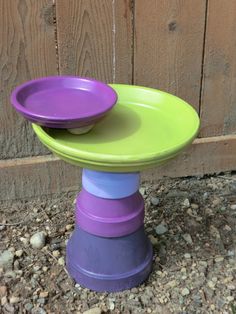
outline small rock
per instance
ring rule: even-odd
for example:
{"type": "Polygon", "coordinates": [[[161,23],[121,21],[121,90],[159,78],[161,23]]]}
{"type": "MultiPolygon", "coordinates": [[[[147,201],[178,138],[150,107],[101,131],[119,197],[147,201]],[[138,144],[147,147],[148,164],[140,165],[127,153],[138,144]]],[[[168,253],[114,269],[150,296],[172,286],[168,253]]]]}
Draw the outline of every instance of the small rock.
{"type": "Polygon", "coordinates": [[[212,281],[208,281],[207,284],[210,288],[214,290],[215,289],[215,285],[216,283],[212,281]]]}
{"type": "Polygon", "coordinates": [[[64,257],[60,257],[58,260],[58,264],[62,266],[66,265],[65,264],[65,262],[64,257]]]}
{"type": "Polygon", "coordinates": [[[236,286],[233,284],[229,284],[228,286],[227,284],[227,289],[232,290],[236,290],[236,286]]]}
{"type": "Polygon", "coordinates": [[[157,206],[160,202],[159,198],[155,197],[151,197],[151,199],[150,200],[152,205],[157,206]]]}
{"type": "Polygon", "coordinates": [[[109,310],[112,311],[115,309],[115,303],[111,300],[109,300],[109,310]]]}
{"type": "Polygon", "coordinates": [[[54,250],[52,253],[54,257],[59,257],[60,255],[60,251],[58,250],[54,250]]]}
{"type": "Polygon", "coordinates": [[[192,209],[196,209],[195,210],[199,208],[199,205],[198,205],[194,203],[191,204],[192,209]]]}
{"type": "Polygon", "coordinates": [[[188,288],[184,288],[184,290],[183,288],[181,292],[182,296],[186,296],[190,294],[190,292],[188,288]]]}
{"type": "Polygon", "coordinates": [[[191,254],[187,253],[185,253],[184,256],[186,259],[191,259],[191,254]]]}
{"type": "Polygon", "coordinates": [[[157,234],[157,235],[161,235],[165,234],[168,230],[167,226],[166,226],[163,224],[159,224],[155,229],[155,230],[157,234]]]}
{"type": "Polygon", "coordinates": [[[85,314],[101,314],[102,312],[102,310],[100,308],[97,307],[90,309],[82,313],[85,314]]]}
{"type": "Polygon", "coordinates": [[[73,228],[73,224],[69,224],[67,225],[66,225],[65,229],[68,231],[72,229],[73,228]]]}
{"type": "Polygon", "coordinates": [[[193,242],[190,234],[183,234],[182,236],[185,241],[189,244],[193,244],[193,242]]]}
{"type": "Polygon", "coordinates": [[[39,297],[42,298],[47,298],[49,294],[48,291],[42,291],[41,293],[40,291],[39,297]]]}
{"type": "Polygon", "coordinates": [[[226,298],[228,302],[230,302],[234,301],[234,296],[227,296],[227,298],[226,298]]]}
{"type": "Polygon", "coordinates": [[[236,210],[236,204],[234,204],[229,207],[233,210],[236,210]]]}
{"type": "Polygon", "coordinates": [[[14,257],[13,253],[8,250],[4,250],[0,256],[0,267],[7,269],[11,268],[13,263],[13,259],[14,257]]]}
{"type": "Polygon", "coordinates": [[[221,202],[220,198],[216,197],[218,198],[215,198],[212,202],[213,207],[215,207],[221,203],[221,202]]]}
{"type": "Polygon", "coordinates": [[[6,303],[4,307],[6,312],[4,313],[13,313],[14,314],[15,312],[14,306],[8,303],[6,303]]]}
{"type": "Polygon", "coordinates": [[[35,233],[30,239],[30,242],[31,246],[35,249],[40,249],[44,247],[45,245],[46,237],[44,232],[39,232],[35,233]]]}
{"type": "Polygon", "coordinates": [[[5,296],[1,298],[1,305],[4,306],[7,302],[7,297],[5,296]]]}
{"type": "Polygon", "coordinates": [[[15,256],[20,257],[22,256],[23,252],[23,250],[21,249],[16,251],[15,252],[15,256]]]}
{"type": "Polygon", "coordinates": [[[7,295],[7,287],[5,286],[0,286],[0,297],[3,297],[7,295]]]}
{"type": "Polygon", "coordinates": [[[157,238],[152,235],[150,235],[148,236],[153,246],[155,246],[159,243],[158,242],[157,238]]]}
{"type": "Polygon", "coordinates": [[[31,303],[26,303],[24,306],[27,311],[31,311],[32,307],[33,309],[33,304],[31,303]]]}
{"type": "Polygon", "coordinates": [[[11,296],[9,299],[10,304],[14,304],[19,302],[20,300],[20,298],[15,296],[11,296]]]}
{"type": "Polygon", "coordinates": [[[186,208],[190,207],[190,202],[188,198],[186,198],[183,202],[183,207],[186,208]]]}
{"type": "Polygon", "coordinates": [[[46,314],[46,312],[43,308],[39,307],[34,307],[31,312],[31,314],[46,314]]]}
{"type": "Polygon", "coordinates": [[[142,186],[139,190],[139,191],[143,197],[146,193],[146,189],[143,187],[142,186]]]}
{"type": "Polygon", "coordinates": [[[20,237],[20,240],[25,246],[28,245],[29,241],[28,239],[24,237],[20,237]]]}
{"type": "Polygon", "coordinates": [[[223,256],[219,256],[217,257],[213,260],[217,263],[221,263],[220,262],[224,261],[224,257],[223,256]]]}
{"type": "Polygon", "coordinates": [[[43,298],[38,298],[37,301],[37,303],[44,305],[45,303],[45,299],[43,298]]]}

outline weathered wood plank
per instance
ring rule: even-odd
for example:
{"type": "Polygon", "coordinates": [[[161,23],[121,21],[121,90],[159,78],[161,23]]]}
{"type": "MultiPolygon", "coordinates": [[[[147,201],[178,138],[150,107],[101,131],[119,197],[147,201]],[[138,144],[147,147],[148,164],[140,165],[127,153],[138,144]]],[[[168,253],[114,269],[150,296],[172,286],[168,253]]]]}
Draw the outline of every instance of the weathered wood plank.
{"type": "Polygon", "coordinates": [[[206,35],[204,66],[203,78],[201,110],[201,129],[200,136],[204,137],[236,133],[236,78],[236,28],[236,0],[230,0],[225,1],[221,0],[216,0],[214,1],[208,1],[208,13],[206,35]]]}
{"type": "Polygon", "coordinates": [[[128,83],[132,82],[132,26],[131,19],[132,15],[131,0],[120,1],[104,0],[56,0],[57,24],[58,48],[60,74],[70,74],[95,78],[109,83],[113,82],[128,83]]]}
{"type": "Polygon", "coordinates": [[[33,155],[44,154],[48,152],[39,142],[36,138],[29,123],[18,115],[11,107],[9,99],[9,95],[14,87],[19,84],[30,79],[47,75],[53,75],[57,73],[53,18],[53,0],[8,0],[6,1],[0,1],[0,97],[0,159],[22,157],[33,155]]]}
{"type": "Polygon", "coordinates": [[[206,0],[174,0],[170,1],[162,0],[157,1],[153,0],[146,1],[140,0],[135,0],[135,39],[134,62],[134,83],[140,85],[145,85],[167,91],[176,95],[186,100],[198,110],[199,105],[203,43],[205,18],[206,4],[206,0]]]}
{"type": "Polygon", "coordinates": [[[102,0],[60,0],[56,2],[57,26],[59,65],[60,73],[65,74],[72,74],[99,79],[108,82],[112,82],[113,74],[112,75],[113,65],[113,47],[112,43],[113,39],[112,31],[113,27],[112,1],[102,0]]]}
{"type": "Polygon", "coordinates": [[[113,29],[113,37],[114,35],[113,44],[113,63],[115,67],[113,71],[113,82],[119,83],[132,84],[133,66],[133,13],[132,0],[128,0],[118,1],[117,0],[113,2],[113,14],[114,18],[113,29]]]}
{"type": "MultiPolygon", "coordinates": [[[[24,198],[38,197],[42,195],[46,195],[68,191],[77,191],[81,186],[81,168],[67,164],[55,157],[51,156],[41,156],[37,157],[20,159],[4,161],[0,161],[0,200],[6,200],[24,198]]],[[[233,170],[236,170],[236,135],[232,136],[213,137],[202,139],[197,139],[187,150],[174,160],[165,165],[146,171],[142,172],[142,179],[155,181],[164,176],[172,177],[176,177],[207,174],[233,170]]]]}

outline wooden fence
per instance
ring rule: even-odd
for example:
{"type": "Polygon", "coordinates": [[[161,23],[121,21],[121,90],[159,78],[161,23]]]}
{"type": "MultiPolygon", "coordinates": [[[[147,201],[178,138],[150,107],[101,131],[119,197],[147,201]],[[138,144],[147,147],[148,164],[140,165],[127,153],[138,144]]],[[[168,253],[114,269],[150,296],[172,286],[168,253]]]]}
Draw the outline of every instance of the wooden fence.
{"type": "Polygon", "coordinates": [[[23,119],[11,108],[8,97],[15,86],[27,80],[42,76],[65,74],[73,74],[90,77],[105,81],[150,86],[173,93],[186,100],[196,108],[201,118],[201,128],[199,137],[191,147],[177,159],[166,166],[144,173],[144,178],[155,179],[164,175],[175,176],[198,175],[236,169],[236,22],[236,0],[62,0],[0,0],[0,200],[38,196],[44,194],[76,189],[79,182],[80,170],[64,163],[51,155],[39,142],[35,137],[28,122],[23,119]]]}

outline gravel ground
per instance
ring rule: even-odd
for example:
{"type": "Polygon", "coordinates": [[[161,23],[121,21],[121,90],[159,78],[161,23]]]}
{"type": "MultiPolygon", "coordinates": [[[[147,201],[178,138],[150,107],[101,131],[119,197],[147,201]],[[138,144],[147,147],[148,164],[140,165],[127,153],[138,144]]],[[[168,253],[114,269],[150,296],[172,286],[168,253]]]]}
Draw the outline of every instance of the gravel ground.
{"type": "Polygon", "coordinates": [[[75,198],[75,193],[63,195],[59,198],[43,198],[39,200],[18,201],[11,204],[2,203],[0,209],[1,222],[0,227],[0,294],[1,306],[0,313],[31,313],[35,314],[54,313],[83,313],[88,314],[111,313],[183,313],[229,313],[236,314],[236,175],[232,173],[209,177],[180,179],[164,179],[156,184],[145,183],[140,189],[145,199],[146,207],[145,227],[154,247],[154,256],[153,271],[148,280],[140,286],[120,293],[95,293],[76,284],[68,276],[64,267],[65,245],[73,229],[74,218],[72,204],[75,198]]]}

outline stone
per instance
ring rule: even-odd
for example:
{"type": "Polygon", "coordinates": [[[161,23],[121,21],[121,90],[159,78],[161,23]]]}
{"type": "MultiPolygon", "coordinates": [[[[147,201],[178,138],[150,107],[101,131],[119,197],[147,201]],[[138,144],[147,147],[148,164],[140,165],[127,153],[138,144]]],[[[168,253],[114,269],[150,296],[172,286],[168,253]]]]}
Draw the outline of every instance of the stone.
{"type": "Polygon", "coordinates": [[[101,314],[102,312],[102,310],[100,308],[97,307],[93,308],[92,308],[82,313],[85,314],[101,314]]]}
{"type": "Polygon", "coordinates": [[[184,254],[185,259],[191,259],[191,254],[187,253],[184,254]]]}
{"type": "Polygon", "coordinates": [[[20,300],[20,298],[15,296],[11,296],[9,299],[10,304],[15,304],[19,302],[20,300]]]}
{"type": "Polygon", "coordinates": [[[192,245],[193,243],[191,236],[192,235],[185,233],[187,234],[183,234],[182,236],[185,241],[189,244],[192,245]]]}
{"type": "Polygon", "coordinates": [[[33,304],[31,303],[26,303],[24,306],[26,310],[27,311],[31,311],[32,307],[33,309],[33,304]]]}
{"type": "Polygon", "coordinates": [[[7,287],[5,286],[0,286],[0,297],[3,297],[7,295],[7,287]]]}
{"type": "Polygon", "coordinates": [[[158,225],[155,229],[155,231],[157,235],[161,235],[165,234],[168,230],[167,226],[161,223],[161,224],[158,225]]]}
{"type": "Polygon", "coordinates": [[[230,206],[231,211],[232,210],[236,210],[236,204],[234,204],[230,206]]]}
{"type": "Polygon", "coordinates": [[[20,257],[22,256],[23,252],[23,250],[21,249],[16,251],[15,252],[15,256],[20,257]]]}
{"type": "Polygon", "coordinates": [[[54,257],[59,257],[60,255],[60,251],[58,250],[54,250],[52,253],[54,257]]]}
{"type": "Polygon", "coordinates": [[[72,229],[73,228],[73,224],[69,224],[67,225],[66,225],[65,229],[68,231],[72,229]]]}
{"type": "Polygon", "coordinates": [[[151,197],[151,199],[150,200],[152,205],[157,206],[160,202],[159,198],[155,197],[151,197]]]}
{"type": "Polygon", "coordinates": [[[45,233],[43,232],[39,232],[35,233],[32,237],[31,235],[30,241],[30,245],[31,243],[32,248],[36,249],[40,249],[44,247],[45,246],[46,238],[45,233]]]}
{"type": "Polygon", "coordinates": [[[190,202],[188,198],[186,198],[183,202],[183,207],[186,208],[190,207],[190,202]]]}
{"type": "Polygon", "coordinates": [[[60,257],[58,260],[58,264],[62,266],[66,265],[65,264],[65,262],[64,257],[60,257]]]}
{"type": "Polygon", "coordinates": [[[153,246],[155,246],[159,243],[158,242],[157,238],[152,235],[150,235],[148,236],[153,246]]]}
{"type": "Polygon", "coordinates": [[[47,298],[49,294],[48,291],[42,291],[41,293],[40,291],[39,297],[42,298],[47,298]]]}
{"type": "Polygon", "coordinates": [[[234,301],[234,296],[227,296],[227,298],[226,298],[228,302],[230,302],[234,301]]]}
{"type": "Polygon", "coordinates": [[[181,292],[182,296],[186,296],[190,294],[190,292],[188,288],[183,288],[181,292]]]}
{"type": "Polygon", "coordinates": [[[6,250],[2,252],[0,256],[0,267],[5,268],[3,269],[7,269],[12,268],[13,260],[14,256],[13,253],[8,250],[6,250]]]}
{"type": "Polygon", "coordinates": [[[220,263],[224,261],[224,257],[223,256],[219,256],[214,259],[215,263],[220,263]]]}
{"type": "Polygon", "coordinates": [[[140,187],[139,191],[142,196],[144,196],[146,193],[146,189],[144,187],[140,187]]]}
{"type": "Polygon", "coordinates": [[[1,305],[4,306],[7,302],[7,297],[5,296],[1,298],[1,305]]]}

